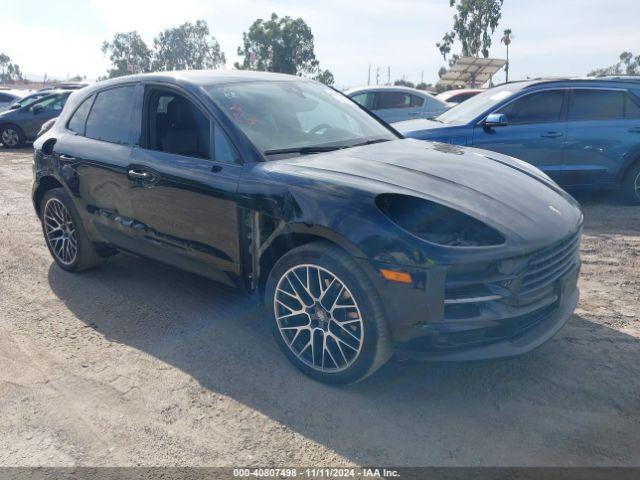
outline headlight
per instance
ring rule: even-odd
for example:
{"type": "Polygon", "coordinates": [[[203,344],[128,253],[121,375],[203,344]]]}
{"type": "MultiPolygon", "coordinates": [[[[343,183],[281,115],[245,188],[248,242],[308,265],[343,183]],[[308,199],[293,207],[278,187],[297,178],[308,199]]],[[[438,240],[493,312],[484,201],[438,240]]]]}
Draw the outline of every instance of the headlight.
{"type": "Polygon", "coordinates": [[[401,194],[381,194],[376,197],[375,201],[378,208],[391,220],[405,230],[429,242],[441,245],[456,247],[484,246],[504,244],[505,239],[499,232],[480,221],[468,215],[453,209],[425,199],[401,194]]]}

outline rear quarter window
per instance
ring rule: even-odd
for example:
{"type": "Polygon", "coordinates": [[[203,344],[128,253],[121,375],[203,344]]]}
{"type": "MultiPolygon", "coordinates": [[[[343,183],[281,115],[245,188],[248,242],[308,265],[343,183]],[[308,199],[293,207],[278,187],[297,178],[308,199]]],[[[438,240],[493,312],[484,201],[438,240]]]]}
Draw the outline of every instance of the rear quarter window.
{"type": "Polygon", "coordinates": [[[85,135],[85,129],[88,115],[92,105],[94,99],[93,95],[88,98],[84,100],[74,113],[68,123],[67,128],[72,131],[80,135],[85,135]]]}

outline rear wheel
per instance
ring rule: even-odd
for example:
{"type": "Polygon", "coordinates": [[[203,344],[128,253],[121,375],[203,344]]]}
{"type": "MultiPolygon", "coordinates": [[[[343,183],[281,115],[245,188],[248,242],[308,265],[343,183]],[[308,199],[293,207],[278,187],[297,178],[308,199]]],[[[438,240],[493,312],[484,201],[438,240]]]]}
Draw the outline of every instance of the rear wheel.
{"type": "Polygon", "coordinates": [[[634,164],[625,176],[622,186],[622,192],[626,201],[635,205],[640,204],[640,160],[634,164]]]}
{"type": "Polygon", "coordinates": [[[85,232],[79,216],[71,200],[63,188],[56,188],[46,192],[41,203],[41,222],[46,243],[53,258],[60,267],[68,271],[76,272],[88,269],[99,264],[101,259],[85,232]]]}
{"type": "Polygon", "coordinates": [[[305,374],[317,380],[327,383],[340,384],[360,381],[383,365],[390,357],[392,352],[386,317],[379,297],[368,277],[351,257],[339,249],[326,242],[317,242],[296,248],[281,258],[274,267],[268,279],[266,291],[266,304],[270,310],[272,331],[281,349],[293,364],[305,374]]]}
{"type": "Polygon", "coordinates": [[[14,125],[5,125],[0,128],[0,141],[8,148],[15,148],[23,146],[25,143],[25,137],[21,129],[14,125]]]}

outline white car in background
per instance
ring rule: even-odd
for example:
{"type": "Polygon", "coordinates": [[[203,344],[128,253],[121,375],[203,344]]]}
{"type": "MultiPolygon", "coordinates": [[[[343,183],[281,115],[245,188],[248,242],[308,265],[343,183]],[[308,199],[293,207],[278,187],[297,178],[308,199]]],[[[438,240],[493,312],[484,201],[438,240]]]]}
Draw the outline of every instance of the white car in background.
{"type": "Polygon", "coordinates": [[[345,94],[364,107],[388,123],[396,122],[413,119],[425,118],[429,119],[439,115],[448,109],[449,105],[425,91],[399,86],[370,86],[348,90],[345,94]]]}
{"type": "Polygon", "coordinates": [[[450,104],[456,105],[463,102],[476,95],[484,91],[483,89],[455,89],[442,92],[435,97],[439,99],[450,104]]]}

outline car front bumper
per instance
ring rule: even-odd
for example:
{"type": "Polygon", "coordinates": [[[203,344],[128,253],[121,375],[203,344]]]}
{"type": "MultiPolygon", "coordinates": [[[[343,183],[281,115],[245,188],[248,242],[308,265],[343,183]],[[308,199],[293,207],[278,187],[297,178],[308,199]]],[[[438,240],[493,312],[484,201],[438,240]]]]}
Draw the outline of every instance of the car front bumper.
{"type": "MultiPolygon", "coordinates": [[[[552,337],[566,322],[575,308],[579,297],[577,284],[580,268],[579,248],[580,231],[545,248],[520,256],[466,264],[437,266],[425,269],[406,269],[414,281],[411,285],[385,281],[374,275],[376,286],[385,307],[396,350],[406,356],[431,360],[475,360],[518,355],[534,349],[552,337]]],[[[368,262],[368,267],[377,270],[393,267],[368,262]]]]}

